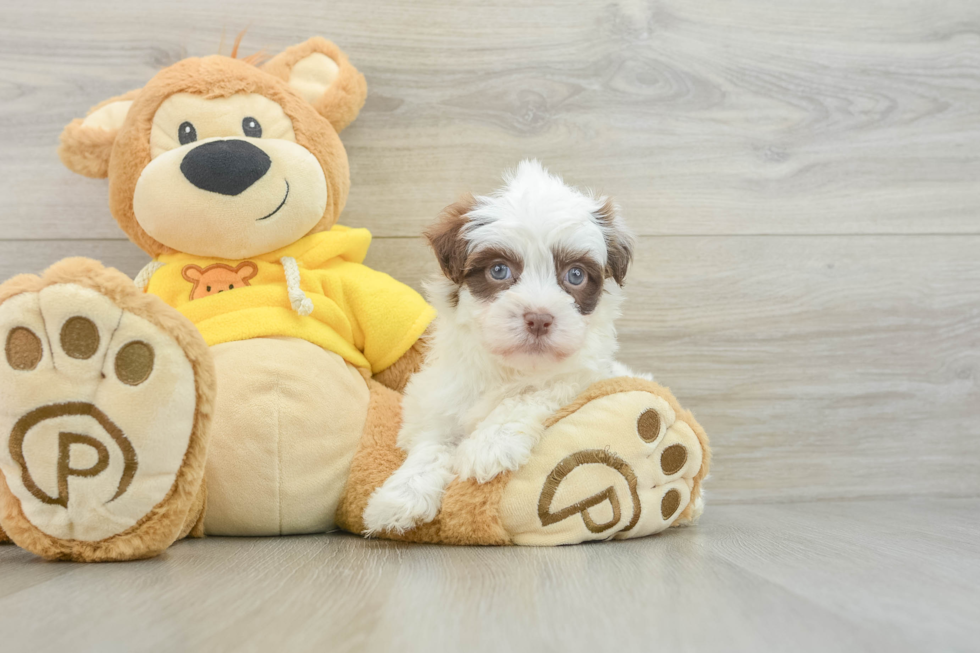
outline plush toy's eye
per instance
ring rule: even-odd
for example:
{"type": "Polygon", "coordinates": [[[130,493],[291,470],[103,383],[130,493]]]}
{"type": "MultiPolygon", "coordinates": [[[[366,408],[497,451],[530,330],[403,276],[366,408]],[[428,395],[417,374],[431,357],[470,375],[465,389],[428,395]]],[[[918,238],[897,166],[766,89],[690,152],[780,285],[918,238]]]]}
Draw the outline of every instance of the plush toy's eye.
{"type": "Polygon", "coordinates": [[[580,267],[571,267],[566,274],[566,279],[569,284],[575,286],[581,285],[586,280],[586,274],[580,267]]]}
{"type": "Polygon", "coordinates": [[[490,275],[494,280],[501,281],[505,280],[511,277],[511,271],[509,267],[502,263],[497,263],[490,268],[490,275]]]}
{"type": "Polygon", "coordinates": [[[189,143],[197,141],[197,135],[196,130],[192,123],[185,121],[178,127],[178,138],[181,145],[185,145],[189,143]]]}
{"type": "Polygon", "coordinates": [[[211,286],[210,285],[206,286],[206,292],[211,292],[211,286]]]}
{"type": "Polygon", "coordinates": [[[234,284],[230,284],[229,286],[229,290],[234,289],[234,284]]]}
{"type": "Polygon", "coordinates": [[[258,121],[252,117],[245,117],[242,122],[242,128],[245,136],[255,138],[260,138],[262,134],[262,128],[258,121]]]}

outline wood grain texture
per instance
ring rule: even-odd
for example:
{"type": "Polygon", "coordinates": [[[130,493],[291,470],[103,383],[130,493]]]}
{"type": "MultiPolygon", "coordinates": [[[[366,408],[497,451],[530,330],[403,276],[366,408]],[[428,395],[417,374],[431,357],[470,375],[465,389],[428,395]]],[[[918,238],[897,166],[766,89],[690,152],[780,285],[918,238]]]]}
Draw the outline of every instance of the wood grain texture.
{"type": "Polygon", "coordinates": [[[976,588],[980,581],[980,501],[973,499],[929,501],[855,502],[722,506],[708,512],[699,526],[632,541],[547,549],[438,547],[367,541],[342,535],[257,539],[209,539],[179,543],[157,560],[113,565],[42,563],[14,547],[0,547],[0,565],[5,577],[36,579],[0,594],[0,631],[4,650],[59,651],[119,650],[246,651],[286,650],[375,651],[530,651],[731,651],[974,650],[980,629],[976,588]]]}
{"type": "Polygon", "coordinates": [[[67,255],[91,255],[134,275],[147,259],[121,235],[107,211],[106,183],[73,176],[61,167],[53,151],[62,126],[92,103],[145,82],[156,70],[184,57],[216,52],[221,32],[251,25],[243,49],[274,51],[317,32],[336,39],[369,79],[369,99],[361,118],[343,134],[351,156],[353,188],[343,222],[371,228],[377,237],[368,263],[417,287],[433,260],[415,236],[440,208],[465,190],[488,191],[505,168],[524,156],[539,156],[574,182],[613,193],[642,239],[621,331],[624,360],[656,373],[701,419],[717,447],[715,474],[708,487],[714,502],[862,496],[980,494],[980,263],[980,157],[980,61],[976,50],[980,5],[970,0],[879,2],[582,2],[323,2],[288,0],[274,5],[215,2],[134,3],[115,0],[21,3],[1,0],[0,50],[0,277],[37,270],[67,255]]]}
{"type": "Polygon", "coordinates": [[[847,0],[651,1],[526,3],[521,0],[442,2],[409,0],[240,2],[236,0],[182,0],[160,4],[127,0],[48,0],[42,3],[4,1],[0,35],[0,232],[8,238],[115,238],[119,233],[107,216],[104,184],[73,176],[61,167],[54,153],[60,128],[99,100],[142,85],[157,70],[184,57],[216,53],[223,28],[229,36],[248,26],[243,51],[276,51],[319,32],[339,42],[367,76],[371,93],[361,118],[343,135],[352,161],[353,186],[345,221],[373,229],[380,236],[416,236],[422,225],[462,191],[493,189],[501,171],[527,156],[538,156],[573,182],[596,187],[617,197],[639,232],[646,234],[979,233],[980,173],[980,57],[976,54],[980,7],[974,0],[916,0],[898,3],[847,0]]]}
{"type": "MultiPolygon", "coordinates": [[[[717,237],[641,237],[634,267],[627,278],[627,300],[620,324],[621,358],[637,369],[652,372],[694,412],[711,437],[715,453],[714,473],[706,486],[711,503],[901,496],[980,496],[980,236],[829,236],[717,237]]],[[[91,255],[134,276],[148,259],[128,241],[36,241],[0,244],[0,277],[21,270],[37,270],[67,255],[91,255]]],[[[382,238],[373,243],[367,263],[421,289],[421,280],[438,269],[422,239],[382,238]]]]}

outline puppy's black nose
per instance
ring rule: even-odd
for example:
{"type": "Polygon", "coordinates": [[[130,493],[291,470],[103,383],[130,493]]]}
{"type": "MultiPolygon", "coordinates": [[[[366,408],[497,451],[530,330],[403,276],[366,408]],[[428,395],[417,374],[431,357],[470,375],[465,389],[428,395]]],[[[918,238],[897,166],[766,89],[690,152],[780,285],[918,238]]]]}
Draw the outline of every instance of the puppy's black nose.
{"type": "Polygon", "coordinates": [[[526,313],[523,315],[526,327],[529,333],[536,337],[542,336],[546,334],[552,325],[554,321],[553,315],[545,313],[526,313]]]}
{"type": "Polygon", "coordinates": [[[262,149],[246,141],[234,139],[207,142],[194,148],[186,154],[180,166],[181,171],[187,180],[197,187],[203,190],[231,196],[240,194],[261,178],[271,167],[271,159],[262,149]]]}

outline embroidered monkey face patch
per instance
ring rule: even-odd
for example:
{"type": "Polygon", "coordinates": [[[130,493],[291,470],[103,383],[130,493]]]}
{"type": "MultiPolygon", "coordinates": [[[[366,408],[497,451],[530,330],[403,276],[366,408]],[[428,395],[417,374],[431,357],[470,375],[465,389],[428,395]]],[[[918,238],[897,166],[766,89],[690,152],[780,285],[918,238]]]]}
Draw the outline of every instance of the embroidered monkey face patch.
{"type": "Polygon", "coordinates": [[[182,270],[182,277],[193,284],[190,294],[190,299],[193,300],[250,285],[249,281],[257,274],[257,265],[250,261],[245,261],[234,267],[221,263],[209,265],[205,269],[193,264],[186,265],[182,270]]]}

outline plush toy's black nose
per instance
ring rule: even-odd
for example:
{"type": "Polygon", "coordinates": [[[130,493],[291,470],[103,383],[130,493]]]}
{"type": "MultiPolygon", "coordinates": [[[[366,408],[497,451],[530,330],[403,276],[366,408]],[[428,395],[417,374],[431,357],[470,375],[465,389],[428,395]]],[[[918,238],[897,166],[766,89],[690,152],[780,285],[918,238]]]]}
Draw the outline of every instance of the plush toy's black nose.
{"type": "Polygon", "coordinates": [[[181,171],[187,180],[202,190],[233,196],[243,192],[263,176],[271,167],[271,159],[262,149],[246,141],[234,139],[213,141],[199,145],[186,154],[180,166],[181,171]]]}

